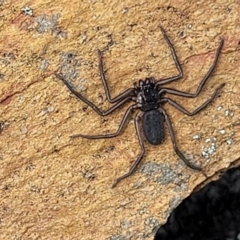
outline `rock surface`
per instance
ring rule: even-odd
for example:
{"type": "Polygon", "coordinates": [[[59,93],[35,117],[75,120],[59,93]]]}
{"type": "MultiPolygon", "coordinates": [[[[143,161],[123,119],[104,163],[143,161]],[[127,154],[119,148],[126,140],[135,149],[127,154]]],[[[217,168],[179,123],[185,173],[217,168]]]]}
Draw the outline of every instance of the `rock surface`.
{"type": "Polygon", "coordinates": [[[0,239],[76,239],[87,240],[100,239],[119,240],[152,239],[157,226],[165,222],[171,211],[200,184],[220,170],[229,168],[239,157],[239,130],[240,48],[239,1],[218,0],[214,1],[139,1],[89,1],[14,1],[2,0],[0,4],[0,189],[0,239]],[[136,158],[140,150],[132,118],[122,134],[116,138],[102,140],[70,139],[69,136],[80,133],[86,134],[115,132],[128,105],[106,117],[100,117],[92,109],[72,95],[63,83],[53,75],[57,71],[63,73],[71,79],[71,84],[82,94],[102,109],[107,109],[112,105],[107,102],[99,74],[97,49],[104,50],[104,65],[111,94],[115,96],[129,87],[136,81],[152,76],[159,79],[176,75],[177,71],[169,50],[158,27],[161,23],[174,46],[183,69],[184,78],[168,85],[179,90],[193,92],[212,64],[220,38],[224,37],[225,41],[216,69],[197,99],[189,99],[171,96],[176,101],[187,109],[193,110],[206,100],[221,83],[226,83],[219,97],[200,113],[193,117],[189,117],[168,105],[164,105],[172,121],[179,147],[188,157],[203,167],[205,175],[187,168],[174,152],[168,133],[164,143],[158,146],[152,146],[145,142],[146,154],[137,171],[111,190],[111,185],[117,177],[127,172],[131,164],[136,158]]]}

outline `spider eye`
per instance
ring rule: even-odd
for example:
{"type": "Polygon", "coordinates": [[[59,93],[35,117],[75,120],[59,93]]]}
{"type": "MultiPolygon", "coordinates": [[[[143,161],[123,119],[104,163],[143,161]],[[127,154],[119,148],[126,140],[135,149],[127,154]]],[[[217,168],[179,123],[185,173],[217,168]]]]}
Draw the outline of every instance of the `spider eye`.
{"type": "Polygon", "coordinates": [[[150,82],[154,84],[155,82],[155,80],[152,76],[150,79],[150,82]]]}

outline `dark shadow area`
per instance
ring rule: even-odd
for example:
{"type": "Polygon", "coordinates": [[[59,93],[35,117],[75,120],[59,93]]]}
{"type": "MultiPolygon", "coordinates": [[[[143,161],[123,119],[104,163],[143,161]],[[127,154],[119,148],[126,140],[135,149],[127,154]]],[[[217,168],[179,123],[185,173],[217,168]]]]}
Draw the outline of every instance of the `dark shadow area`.
{"type": "Polygon", "coordinates": [[[200,190],[193,193],[182,202],[170,215],[166,223],[159,228],[153,240],[233,240],[240,240],[240,167],[228,169],[217,181],[213,181],[209,183],[200,190]]]}

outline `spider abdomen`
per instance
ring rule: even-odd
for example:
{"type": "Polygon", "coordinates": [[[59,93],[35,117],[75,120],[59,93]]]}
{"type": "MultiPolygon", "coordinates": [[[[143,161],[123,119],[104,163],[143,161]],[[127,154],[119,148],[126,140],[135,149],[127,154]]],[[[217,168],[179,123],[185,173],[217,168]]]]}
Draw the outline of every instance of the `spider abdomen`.
{"type": "Polygon", "coordinates": [[[143,131],[146,138],[148,142],[154,145],[157,145],[163,142],[164,140],[164,116],[157,110],[152,110],[144,112],[142,120],[143,131]]]}

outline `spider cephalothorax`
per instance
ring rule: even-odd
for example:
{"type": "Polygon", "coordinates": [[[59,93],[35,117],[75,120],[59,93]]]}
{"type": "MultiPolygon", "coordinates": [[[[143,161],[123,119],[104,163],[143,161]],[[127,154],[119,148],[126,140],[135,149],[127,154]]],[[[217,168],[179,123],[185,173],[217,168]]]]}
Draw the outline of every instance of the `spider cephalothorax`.
{"type": "Polygon", "coordinates": [[[114,133],[103,135],[87,135],[79,134],[71,136],[73,138],[79,137],[91,139],[110,138],[118,136],[122,131],[130,115],[134,110],[138,109],[140,110],[136,115],[134,119],[136,131],[141,149],[141,151],[137,158],[130,168],[129,172],[116,179],[114,186],[121,180],[127,177],[132,173],[139,163],[144,155],[145,149],[140,130],[139,120],[142,119],[142,126],[144,134],[148,142],[155,145],[159,144],[164,141],[164,121],[166,123],[174,149],[177,154],[185,163],[189,167],[196,170],[201,170],[201,168],[189,162],[178,148],[176,142],[171,122],[169,117],[163,107],[164,103],[169,103],[180,111],[187,115],[192,116],[196,114],[210,103],[217,95],[219,91],[224,85],[224,83],[220,84],[208,100],[206,101],[199,107],[192,112],[190,112],[173,100],[164,96],[165,93],[190,98],[194,98],[198,96],[215,67],[224,41],[221,39],[213,64],[200,83],[195,93],[184,92],[170,88],[162,87],[163,85],[182,78],[183,74],[182,69],[173,46],[162,27],[160,26],[163,36],[169,47],[176,66],[179,72],[176,76],[158,80],[151,77],[144,80],[139,80],[138,85],[136,82],[132,87],[115,97],[111,98],[109,89],[104,75],[102,56],[102,52],[98,49],[99,61],[99,67],[101,79],[104,87],[107,99],[111,103],[115,104],[105,112],[100,110],[96,105],[74,90],[72,86],[68,82],[62,75],[56,74],[57,77],[63,81],[70,91],[87,104],[97,113],[102,116],[106,116],[116,110],[127,102],[131,101],[135,102],[127,110],[124,115],[117,131],[114,133]]]}
{"type": "Polygon", "coordinates": [[[160,101],[161,101],[159,97],[157,86],[156,86],[154,78],[147,78],[144,80],[139,80],[139,86],[137,89],[137,95],[136,102],[139,103],[140,108],[143,112],[155,109],[158,109],[160,106],[160,101]]]}

